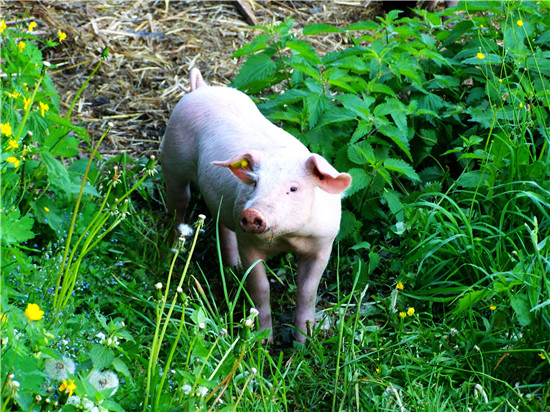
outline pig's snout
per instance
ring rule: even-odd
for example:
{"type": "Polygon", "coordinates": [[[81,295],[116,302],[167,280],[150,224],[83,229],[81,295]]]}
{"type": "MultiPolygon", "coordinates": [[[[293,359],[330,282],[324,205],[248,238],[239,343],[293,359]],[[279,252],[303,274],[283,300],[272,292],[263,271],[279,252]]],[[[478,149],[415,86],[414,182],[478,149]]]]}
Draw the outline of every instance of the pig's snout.
{"type": "Polygon", "coordinates": [[[239,224],[242,230],[246,233],[251,233],[260,234],[266,232],[266,224],[264,219],[260,212],[251,208],[243,210],[240,214],[239,219],[239,224]]]}

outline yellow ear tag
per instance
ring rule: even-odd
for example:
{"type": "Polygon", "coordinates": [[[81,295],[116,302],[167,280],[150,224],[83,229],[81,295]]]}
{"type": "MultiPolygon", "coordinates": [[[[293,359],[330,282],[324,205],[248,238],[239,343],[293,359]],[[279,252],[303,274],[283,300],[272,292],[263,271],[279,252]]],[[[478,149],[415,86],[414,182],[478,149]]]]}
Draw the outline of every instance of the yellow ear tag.
{"type": "Polygon", "coordinates": [[[242,168],[246,168],[249,164],[248,160],[245,158],[242,159],[230,165],[231,168],[236,169],[242,168]]]}

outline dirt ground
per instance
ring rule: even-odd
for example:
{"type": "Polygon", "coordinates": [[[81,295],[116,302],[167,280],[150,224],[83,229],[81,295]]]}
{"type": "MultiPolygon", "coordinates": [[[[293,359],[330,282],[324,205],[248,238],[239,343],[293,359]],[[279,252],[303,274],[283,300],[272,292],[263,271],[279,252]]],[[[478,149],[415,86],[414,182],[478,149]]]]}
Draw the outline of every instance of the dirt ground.
{"type": "MultiPolygon", "coordinates": [[[[171,0],[83,0],[61,1],[57,0],[25,1],[2,1],[2,15],[8,25],[23,22],[26,26],[31,20],[37,23],[34,33],[43,38],[57,38],[58,29],[67,34],[67,38],[55,49],[46,49],[44,58],[58,67],[50,72],[61,98],[62,111],[67,110],[78,91],[99,60],[101,52],[108,45],[111,53],[79,98],[72,119],[76,123],[83,122],[93,140],[99,138],[109,121],[115,125],[100,153],[106,156],[115,155],[123,151],[136,157],[157,154],[158,146],[171,111],[183,94],[180,86],[187,86],[187,76],[190,69],[195,66],[201,69],[204,77],[211,85],[227,85],[241,66],[243,60],[230,57],[235,51],[256,37],[261,31],[250,26],[232,1],[210,2],[171,0]]],[[[353,22],[370,19],[381,12],[380,2],[358,1],[251,1],[251,5],[258,25],[277,24],[290,18],[295,18],[294,32],[299,34],[301,28],[310,23],[322,22],[345,26],[353,22]]],[[[319,51],[327,52],[338,48],[346,39],[338,33],[313,39],[319,51]]]]}

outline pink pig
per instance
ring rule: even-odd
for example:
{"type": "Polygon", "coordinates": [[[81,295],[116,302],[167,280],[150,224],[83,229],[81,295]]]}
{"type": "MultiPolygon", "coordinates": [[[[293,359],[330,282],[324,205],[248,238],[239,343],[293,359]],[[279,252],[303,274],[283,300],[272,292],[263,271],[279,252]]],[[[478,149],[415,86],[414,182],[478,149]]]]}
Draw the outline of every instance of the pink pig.
{"type": "MultiPolygon", "coordinates": [[[[169,212],[176,214],[176,224],[181,223],[190,197],[190,182],[194,182],[199,188],[212,215],[216,216],[220,207],[220,231],[222,254],[226,265],[248,268],[258,260],[280,252],[295,252],[299,257],[297,280],[297,305],[295,315],[298,341],[304,341],[314,325],[315,306],[318,285],[331,253],[332,244],[338,232],[341,214],[341,194],[352,182],[348,173],[340,173],[322,157],[312,153],[293,136],[269,122],[259,111],[251,99],[240,91],[226,87],[210,87],[204,81],[197,68],[190,72],[190,92],[179,101],[171,115],[161,147],[161,158],[166,186],[169,212]]],[[[269,282],[263,264],[259,263],[252,268],[246,281],[247,289],[258,311],[261,330],[272,329],[269,282]]]]}

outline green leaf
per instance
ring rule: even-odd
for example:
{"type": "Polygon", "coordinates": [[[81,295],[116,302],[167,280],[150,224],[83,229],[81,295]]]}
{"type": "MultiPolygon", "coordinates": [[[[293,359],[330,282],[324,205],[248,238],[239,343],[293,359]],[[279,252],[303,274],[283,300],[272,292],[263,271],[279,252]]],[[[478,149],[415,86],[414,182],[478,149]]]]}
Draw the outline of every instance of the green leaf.
{"type": "Polygon", "coordinates": [[[277,69],[275,62],[273,62],[270,55],[264,52],[249,56],[242,66],[239,72],[232,82],[232,86],[236,88],[246,88],[246,86],[255,81],[264,80],[272,76],[277,69]]]}
{"type": "Polygon", "coordinates": [[[369,183],[369,178],[368,178],[364,169],[353,168],[346,171],[351,175],[352,179],[352,183],[350,187],[344,192],[344,197],[349,197],[358,192],[366,188],[369,183]]]}
{"type": "Polygon", "coordinates": [[[334,107],[323,115],[322,120],[319,126],[324,126],[328,124],[335,123],[352,120],[356,118],[356,114],[349,110],[342,108],[334,107]]]}
{"type": "Polygon", "coordinates": [[[519,294],[513,294],[510,299],[510,303],[516,315],[517,319],[521,326],[527,326],[531,324],[532,320],[532,315],[530,311],[530,307],[527,295],[519,294]]]}
{"type": "Polygon", "coordinates": [[[309,63],[317,65],[317,64],[321,64],[321,60],[318,56],[315,50],[311,44],[305,41],[301,40],[296,40],[292,41],[287,41],[286,46],[295,52],[300,56],[308,61],[309,63]]]}
{"type": "Polygon", "coordinates": [[[336,241],[343,239],[352,233],[356,227],[358,222],[354,214],[348,210],[344,210],[342,212],[339,235],[337,235],[336,241]]]}
{"type": "Polygon", "coordinates": [[[490,174],[486,171],[476,170],[477,171],[472,171],[464,173],[459,177],[456,182],[458,186],[465,188],[475,188],[482,184],[486,182],[490,174]]]}
{"type": "Polygon", "coordinates": [[[314,128],[317,124],[320,117],[323,112],[328,109],[331,105],[330,99],[325,96],[326,95],[315,93],[311,93],[305,97],[304,102],[306,106],[310,128],[314,128]]]}
{"type": "Polygon", "coordinates": [[[232,56],[232,58],[241,57],[241,56],[257,52],[263,50],[267,47],[267,43],[270,41],[270,37],[264,33],[255,38],[252,42],[242,47],[235,52],[232,56]]]}
{"type": "Polygon", "coordinates": [[[346,30],[330,25],[331,24],[319,23],[314,23],[306,26],[302,31],[304,35],[312,35],[322,33],[334,33],[343,32],[346,30]]]}
{"type": "Polygon", "coordinates": [[[361,165],[370,164],[374,164],[376,160],[372,146],[366,141],[359,142],[360,143],[348,146],[348,158],[354,163],[361,165]]]}
{"type": "Polygon", "coordinates": [[[32,239],[36,234],[31,230],[34,223],[34,221],[31,217],[27,215],[20,217],[20,209],[15,209],[6,215],[2,210],[1,219],[1,237],[2,243],[11,244],[20,243],[32,239]]]}
{"type": "Polygon", "coordinates": [[[390,190],[384,190],[382,196],[386,201],[391,212],[396,216],[398,221],[403,221],[403,205],[400,200],[398,195],[396,191],[390,190]]]}
{"type": "Polygon", "coordinates": [[[100,371],[110,366],[115,358],[114,352],[110,349],[100,344],[94,344],[90,351],[90,357],[92,361],[94,368],[100,371]]]}
{"type": "Polygon", "coordinates": [[[390,125],[381,125],[378,129],[382,134],[390,138],[408,157],[412,163],[412,157],[409,148],[410,146],[405,133],[394,126],[390,125]]]}
{"type": "Polygon", "coordinates": [[[456,312],[460,313],[470,309],[478,302],[485,298],[489,294],[489,290],[479,290],[473,291],[467,293],[459,300],[455,309],[456,312]]]}
{"type": "Polygon", "coordinates": [[[384,167],[389,170],[402,174],[409,179],[416,182],[420,182],[420,178],[412,166],[403,160],[401,159],[389,158],[384,161],[384,167]]]}
{"type": "Polygon", "coordinates": [[[117,357],[115,357],[112,362],[114,369],[118,372],[131,379],[131,374],[127,366],[121,358],[117,357]]]}

